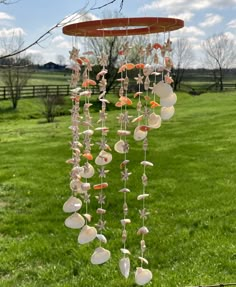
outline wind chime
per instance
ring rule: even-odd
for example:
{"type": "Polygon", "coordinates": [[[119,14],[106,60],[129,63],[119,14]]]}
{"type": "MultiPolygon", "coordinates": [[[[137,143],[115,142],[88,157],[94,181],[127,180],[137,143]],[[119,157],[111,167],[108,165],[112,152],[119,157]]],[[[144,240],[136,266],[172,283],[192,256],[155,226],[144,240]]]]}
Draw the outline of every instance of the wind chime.
{"type": "MultiPolygon", "coordinates": [[[[118,122],[117,139],[114,145],[114,151],[118,153],[123,157],[120,162],[121,178],[121,185],[118,191],[123,194],[122,208],[124,217],[120,220],[121,225],[122,245],[120,249],[122,254],[119,263],[120,272],[125,278],[129,278],[130,268],[130,252],[127,248],[128,234],[127,230],[131,221],[128,216],[129,206],[128,194],[132,191],[132,185],[128,184],[128,180],[132,173],[129,167],[132,160],[129,156],[130,142],[131,136],[136,141],[142,142],[143,159],[140,163],[143,171],[140,180],[142,187],[137,195],[139,207],[140,228],[136,231],[140,239],[140,266],[135,269],[135,283],[143,286],[152,280],[152,271],[143,267],[149,263],[145,257],[146,245],[145,239],[149,231],[145,221],[149,215],[147,204],[149,195],[148,190],[148,170],[154,165],[147,156],[147,150],[149,149],[148,134],[161,126],[161,122],[170,119],[175,113],[174,105],[177,98],[171,87],[172,80],[171,73],[172,68],[170,31],[181,29],[185,25],[182,20],[171,18],[161,18],[146,17],[142,18],[123,18],[107,19],[69,24],[62,29],[64,34],[76,37],[99,37],[145,35],[156,33],[164,33],[163,43],[150,43],[145,47],[139,46],[137,63],[129,63],[129,56],[132,48],[127,40],[120,49],[119,54],[121,64],[118,71],[119,91],[119,98],[115,105],[120,110],[117,116],[118,122]],[[132,117],[129,113],[129,106],[133,105],[129,90],[129,72],[136,72],[135,80],[137,87],[136,92],[131,97],[136,98],[136,116],[132,117]]],[[[72,164],[70,187],[72,194],[63,205],[64,212],[72,214],[64,220],[66,226],[73,229],[80,229],[78,236],[78,244],[86,244],[97,238],[100,242],[91,256],[91,264],[102,264],[110,259],[111,252],[103,247],[107,242],[104,232],[106,223],[106,200],[108,184],[106,180],[109,171],[107,167],[112,160],[112,151],[107,123],[107,112],[106,107],[109,102],[106,97],[108,55],[102,50],[97,62],[101,68],[95,79],[90,78],[92,66],[90,57],[94,57],[92,50],[82,53],[74,46],[70,52],[71,67],[72,73],[70,82],[72,103],[71,114],[71,122],[72,140],[71,144],[72,156],[66,163],[72,164]],[[101,103],[101,109],[98,116],[98,121],[94,123],[90,112],[92,89],[95,85],[99,90],[98,98],[101,103]],[[89,209],[92,189],[96,191],[96,197],[98,204],[96,211],[99,217],[97,224],[92,224],[91,217],[89,209]],[[94,158],[92,150],[93,146],[92,139],[94,133],[100,133],[100,139],[97,143],[100,152],[94,158]],[[100,181],[92,184],[96,170],[100,181]]]]}

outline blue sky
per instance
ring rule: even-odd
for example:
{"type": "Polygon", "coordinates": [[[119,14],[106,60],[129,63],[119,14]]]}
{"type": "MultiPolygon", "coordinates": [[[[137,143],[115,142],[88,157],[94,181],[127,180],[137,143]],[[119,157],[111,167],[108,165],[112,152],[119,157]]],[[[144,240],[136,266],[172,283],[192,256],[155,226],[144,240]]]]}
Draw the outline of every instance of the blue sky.
{"type": "MultiPolygon", "coordinates": [[[[217,33],[226,32],[230,38],[236,39],[236,0],[144,0],[124,0],[124,4],[122,12],[125,17],[140,17],[144,16],[167,17],[175,17],[185,20],[185,27],[182,29],[171,34],[174,39],[178,37],[186,38],[190,39],[197,54],[198,54],[201,48],[201,41],[217,33]]],[[[0,4],[0,37],[5,38],[9,37],[13,34],[21,34],[24,39],[26,45],[34,41],[58,22],[68,15],[81,12],[84,8],[96,18],[102,18],[102,13],[104,10],[115,11],[119,11],[120,0],[117,0],[112,4],[103,9],[89,11],[90,8],[100,6],[110,1],[106,0],[42,0],[38,1],[30,0],[20,0],[10,5],[6,5],[0,4]]],[[[56,61],[58,55],[63,55],[67,57],[68,51],[71,47],[71,38],[62,34],[61,28],[54,30],[51,36],[39,46],[34,46],[29,52],[38,56],[38,61],[44,62],[51,61],[56,61]]]]}

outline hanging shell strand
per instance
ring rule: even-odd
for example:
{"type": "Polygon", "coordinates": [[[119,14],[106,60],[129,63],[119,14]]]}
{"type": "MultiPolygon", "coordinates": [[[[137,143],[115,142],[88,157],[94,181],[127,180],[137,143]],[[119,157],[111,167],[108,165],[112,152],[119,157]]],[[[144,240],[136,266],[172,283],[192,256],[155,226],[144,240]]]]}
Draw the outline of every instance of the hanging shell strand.
{"type": "MultiPolygon", "coordinates": [[[[131,222],[128,216],[128,195],[130,191],[128,181],[131,175],[128,158],[131,132],[128,128],[131,122],[135,125],[133,133],[133,137],[136,142],[141,144],[143,152],[143,158],[140,163],[142,167],[141,184],[142,188],[137,195],[141,224],[137,231],[140,241],[140,250],[139,259],[140,263],[135,272],[135,281],[137,285],[146,285],[152,280],[152,272],[146,268],[148,264],[146,249],[146,237],[149,232],[146,222],[150,213],[147,205],[149,197],[148,188],[148,174],[153,165],[148,157],[149,139],[148,135],[161,127],[162,121],[169,120],[174,115],[177,98],[171,86],[173,80],[171,76],[171,70],[173,66],[171,55],[172,51],[170,37],[166,40],[164,34],[164,44],[155,43],[139,48],[139,60],[137,64],[130,63],[128,59],[131,48],[128,42],[124,44],[119,52],[121,63],[118,71],[120,87],[119,92],[119,99],[115,105],[119,110],[117,134],[119,138],[114,145],[114,150],[123,156],[120,165],[122,186],[119,191],[123,196],[123,217],[120,221],[121,225],[122,257],[119,261],[119,268],[122,275],[128,279],[130,272],[130,252],[128,248],[128,226],[131,222]],[[138,88],[132,96],[137,99],[136,114],[134,118],[129,115],[128,108],[134,103],[128,96],[130,70],[137,72],[134,78],[138,88]]],[[[111,253],[102,246],[108,242],[104,233],[106,226],[105,214],[106,195],[109,185],[106,179],[109,172],[107,166],[112,160],[112,154],[107,138],[109,131],[107,125],[107,106],[109,102],[106,97],[108,56],[103,51],[98,59],[101,69],[96,76],[95,80],[90,79],[90,74],[93,66],[88,56],[93,52],[83,53],[87,57],[79,55],[79,50],[74,47],[70,52],[71,65],[67,67],[72,70],[70,82],[72,106],[71,113],[71,124],[72,140],[71,145],[72,157],[66,162],[73,165],[70,175],[70,183],[71,195],[63,205],[63,211],[70,214],[65,221],[66,226],[73,229],[81,229],[77,239],[80,244],[86,244],[97,238],[100,243],[91,256],[91,263],[97,265],[105,263],[110,259],[111,253]],[[90,196],[91,185],[90,180],[96,174],[92,163],[94,159],[92,153],[92,139],[94,132],[99,133],[100,137],[97,143],[99,150],[95,160],[100,181],[92,185],[98,204],[96,211],[99,218],[96,227],[90,226],[92,216],[89,212],[90,196]],[[94,85],[98,87],[100,93],[98,98],[101,104],[99,113],[98,125],[95,129],[90,111],[91,106],[90,99],[94,85]],[[80,107],[82,100],[83,98],[84,105],[80,107]],[[81,108],[84,113],[79,113],[81,108]],[[77,85],[81,80],[81,86],[77,85]],[[83,207],[85,211],[80,213],[83,207]]]]}
{"type": "Polygon", "coordinates": [[[131,172],[129,172],[128,166],[129,160],[127,159],[127,155],[129,151],[129,145],[128,138],[132,133],[128,130],[128,126],[131,117],[129,116],[127,106],[132,105],[132,101],[128,97],[128,88],[129,84],[128,71],[134,68],[134,65],[131,63],[127,63],[127,58],[129,51],[129,44],[127,41],[123,46],[120,53],[122,62],[118,72],[120,76],[119,80],[120,84],[119,95],[119,100],[116,104],[117,107],[120,107],[120,114],[118,120],[120,128],[117,132],[119,139],[116,143],[114,148],[116,152],[123,155],[123,160],[120,165],[121,173],[121,180],[123,183],[123,187],[118,191],[123,193],[123,217],[120,221],[122,228],[122,240],[123,246],[120,250],[123,256],[119,262],[119,268],[121,273],[125,278],[129,278],[130,268],[130,260],[129,258],[130,252],[127,248],[127,226],[132,222],[128,217],[128,210],[127,195],[130,191],[127,187],[127,183],[131,172]]]}
{"type": "Polygon", "coordinates": [[[99,96],[99,100],[101,103],[101,109],[99,113],[99,119],[97,123],[101,125],[95,129],[95,130],[101,133],[100,141],[96,143],[99,147],[100,152],[99,153],[95,160],[100,180],[100,183],[93,185],[94,190],[100,193],[96,196],[99,206],[96,211],[99,216],[99,220],[96,225],[98,232],[97,237],[101,245],[97,248],[95,250],[91,257],[91,262],[96,265],[104,263],[109,260],[111,255],[110,251],[102,247],[102,244],[107,244],[107,239],[103,233],[106,228],[106,222],[104,218],[106,211],[104,208],[106,197],[105,192],[108,188],[108,184],[105,179],[109,170],[106,169],[106,166],[110,163],[112,159],[112,155],[109,151],[111,150],[107,142],[107,135],[110,129],[106,125],[107,116],[106,109],[106,105],[110,102],[105,98],[106,94],[107,81],[105,76],[108,72],[106,68],[107,62],[107,56],[103,53],[100,59],[100,65],[102,66],[102,70],[96,75],[96,79],[98,82],[100,95],[99,96]]]}

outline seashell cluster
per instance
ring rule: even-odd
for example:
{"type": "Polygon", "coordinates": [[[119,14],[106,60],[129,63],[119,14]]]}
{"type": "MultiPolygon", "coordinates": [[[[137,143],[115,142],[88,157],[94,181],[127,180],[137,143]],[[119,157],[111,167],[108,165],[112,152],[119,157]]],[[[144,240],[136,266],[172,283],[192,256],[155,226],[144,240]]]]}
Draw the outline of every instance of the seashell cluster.
{"type": "MultiPolygon", "coordinates": [[[[128,230],[131,224],[131,220],[128,216],[129,212],[128,198],[131,191],[129,178],[133,174],[129,169],[129,154],[130,144],[133,140],[141,147],[143,154],[143,159],[140,163],[142,174],[140,180],[140,189],[136,196],[139,208],[138,213],[141,222],[135,234],[140,238],[140,253],[138,257],[140,265],[135,272],[135,284],[142,286],[149,283],[152,279],[152,272],[148,269],[143,268],[143,265],[148,265],[149,263],[146,257],[146,237],[149,233],[147,222],[150,214],[147,204],[151,196],[148,191],[148,173],[154,165],[148,158],[149,140],[149,134],[160,128],[163,121],[171,119],[175,112],[174,105],[178,99],[171,86],[173,80],[170,73],[173,66],[171,55],[171,42],[169,38],[163,45],[156,43],[150,43],[145,47],[138,47],[138,63],[134,64],[129,61],[131,46],[129,42],[125,42],[118,54],[119,54],[120,67],[118,68],[119,98],[115,105],[119,109],[118,122],[119,126],[116,133],[117,138],[113,149],[121,157],[120,170],[121,185],[118,191],[123,200],[122,206],[123,216],[120,220],[121,228],[121,239],[122,245],[120,249],[122,257],[119,261],[119,268],[121,275],[128,279],[131,270],[130,251],[127,247],[128,243],[128,230]],[[138,87],[133,95],[133,99],[129,98],[130,78],[131,69],[135,73],[134,79],[138,87]],[[134,117],[129,114],[129,107],[136,102],[136,113],[134,117]],[[130,128],[134,125],[133,130],[130,128]]],[[[109,73],[107,68],[109,56],[102,52],[97,61],[101,67],[94,81],[89,77],[93,66],[89,58],[79,55],[80,50],[74,47],[70,53],[71,67],[72,73],[70,82],[71,92],[71,98],[73,105],[71,111],[71,124],[70,129],[72,133],[72,158],[68,159],[67,163],[72,164],[70,187],[72,194],[63,205],[63,211],[70,214],[65,221],[65,226],[72,229],[79,229],[78,244],[86,244],[96,239],[100,244],[94,251],[90,259],[92,264],[99,265],[108,261],[111,256],[111,252],[102,246],[108,242],[104,232],[106,228],[106,194],[110,185],[106,178],[109,171],[108,167],[113,158],[112,151],[108,143],[109,127],[107,127],[107,106],[109,102],[106,97],[107,81],[106,77],[109,73]],[[94,128],[90,113],[92,90],[94,86],[98,86],[99,94],[98,98],[101,104],[101,108],[99,112],[98,126],[94,128]],[[90,199],[90,190],[94,191],[98,205],[94,212],[99,221],[93,227],[91,222],[92,217],[88,210],[90,199]],[[96,143],[99,149],[98,155],[93,156],[92,151],[94,133],[98,135],[99,139],[96,143]],[[93,183],[89,182],[94,176],[97,171],[100,181],[93,183]],[[80,101],[81,97],[85,101],[82,108],[83,117],[80,113],[80,101]],[[85,204],[85,213],[79,213],[85,204]],[[81,81],[80,88],[77,84],[81,81]]],[[[86,55],[94,55],[90,50],[86,55]]]]}
{"type": "MultiPolygon", "coordinates": [[[[127,187],[129,178],[131,174],[128,168],[129,159],[127,159],[129,151],[129,141],[131,133],[129,129],[130,120],[132,119],[128,112],[128,107],[132,104],[132,100],[128,97],[129,77],[128,79],[129,71],[134,69],[135,65],[131,63],[128,63],[129,50],[124,47],[125,53],[122,53],[121,60],[123,64],[121,66],[118,71],[120,74],[120,79],[119,100],[115,106],[120,108],[120,113],[118,118],[119,128],[116,134],[119,136],[119,140],[115,143],[114,148],[115,151],[123,156],[122,163],[120,164],[121,174],[121,180],[123,183],[123,187],[118,191],[123,193],[123,217],[120,221],[122,230],[121,240],[123,244],[123,248],[121,248],[122,257],[119,262],[119,268],[122,275],[126,278],[128,278],[130,271],[130,261],[129,257],[130,253],[128,249],[126,249],[127,237],[127,227],[131,222],[131,220],[127,218],[128,214],[128,208],[127,195],[131,190],[127,187]]],[[[126,47],[128,47],[130,43],[126,42],[126,47]]]]}
{"type": "Polygon", "coordinates": [[[91,263],[96,265],[104,263],[109,260],[111,255],[109,250],[103,248],[101,245],[107,243],[107,239],[103,233],[105,229],[106,220],[105,222],[104,218],[106,213],[106,209],[104,208],[106,197],[105,193],[109,186],[105,179],[109,170],[105,168],[112,160],[111,149],[107,143],[108,142],[107,137],[110,129],[106,127],[107,114],[106,109],[108,103],[110,102],[105,98],[106,92],[107,81],[105,77],[108,72],[106,68],[107,62],[107,56],[103,54],[100,59],[101,71],[97,74],[96,79],[100,82],[98,83],[100,92],[99,99],[101,103],[101,109],[99,113],[99,119],[97,123],[101,126],[96,129],[100,134],[100,140],[96,143],[99,148],[99,153],[95,159],[95,163],[98,167],[97,169],[100,180],[100,183],[93,185],[93,189],[98,192],[100,192],[96,196],[97,201],[99,206],[96,211],[99,216],[99,220],[96,226],[99,233],[96,236],[100,243],[100,247],[96,248],[94,252],[91,257],[91,263]]]}
{"type": "MultiPolygon", "coordinates": [[[[105,78],[107,71],[105,67],[106,55],[102,55],[100,61],[103,64],[102,69],[96,76],[100,92],[99,98],[102,107],[100,111],[98,123],[101,123],[101,127],[98,127],[94,130],[101,133],[101,141],[98,143],[100,151],[95,159],[95,163],[99,168],[99,176],[102,182],[93,185],[93,189],[100,194],[96,197],[100,206],[97,209],[97,213],[100,217],[97,228],[89,225],[91,221],[92,217],[88,212],[88,208],[90,201],[90,194],[91,184],[87,181],[94,176],[95,170],[92,162],[94,159],[92,153],[92,137],[94,133],[92,118],[90,114],[90,108],[92,105],[89,100],[92,93],[91,87],[97,85],[96,81],[89,78],[93,66],[88,58],[79,55],[79,49],[74,47],[70,53],[71,66],[72,72],[70,84],[72,105],[71,114],[71,124],[70,128],[72,132],[72,140],[71,144],[72,154],[72,158],[66,161],[72,165],[70,187],[72,194],[63,206],[63,211],[67,213],[72,213],[65,221],[65,226],[72,229],[81,229],[78,236],[78,244],[86,244],[92,241],[96,238],[100,241],[100,244],[108,242],[106,238],[102,233],[105,228],[105,223],[102,217],[107,211],[102,207],[105,203],[105,197],[103,193],[104,189],[108,188],[108,183],[103,181],[108,171],[103,167],[111,162],[113,156],[106,150],[110,149],[106,142],[106,137],[110,128],[105,127],[105,122],[107,117],[106,110],[106,104],[110,102],[105,99],[107,81],[105,78]],[[80,100],[82,97],[84,101],[83,109],[83,117],[80,113],[80,100]],[[82,214],[79,213],[83,205],[85,205],[86,212],[82,214]],[[81,79],[81,87],[77,86],[81,79]]],[[[110,257],[110,252],[99,246],[94,252],[91,258],[92,264],[101,264],[107,261],[110,257]]]]}

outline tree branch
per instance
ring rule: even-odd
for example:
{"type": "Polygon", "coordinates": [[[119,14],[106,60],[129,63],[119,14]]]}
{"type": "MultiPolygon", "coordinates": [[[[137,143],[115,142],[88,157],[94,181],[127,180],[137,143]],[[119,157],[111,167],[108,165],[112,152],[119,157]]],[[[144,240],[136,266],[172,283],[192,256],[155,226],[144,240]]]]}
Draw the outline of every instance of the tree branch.
{"type": "MultiPolygon", "coordinates": [[[[14,56],[23,52],[36,45],[39,45],[40,43],[40,42],[44,41],[46,36],[49,35],[50,37],[51,32],[57,28],[65,26],[67,24],[72,21],[80,14],[79,18],[82,17],[87,14],[90,9],[87,12],[86,9],[89,3],[88,1],[87,4],[81,9],[74,12],[68,16],[64,18],[51,28],[46,32],[40,36],[37,40],[25,47],[21,49],[18,49],[12,52],[5,55],[0,56],[0,60],[3,59],[14,56]],[[69,18],[68,22],[65,22],[65,19],[69,18]],[[76,15],[77,13],[77,16],[72,17],[74,16],[72,15],[76,15]],[[84,11],[83,13],[81,12],[84,11]]],[[[1,5],[1,1],[0,3],[1,5]]],[[[92,7],[91,9],[93,9],[92,7]]]]}
{"type": "MultiPolygon", "coordinates": [[[[111,1],[103,5],[96,7],[95,7],[90,10],[94,10],[101,9],[107,6],[116,2],[118,0],[111,0],[111,1]]],[[[120,11],[119,11],[120,13],[123,7],[124,1],[125,0],[121,0],[120,5],[120,11]]]]}

